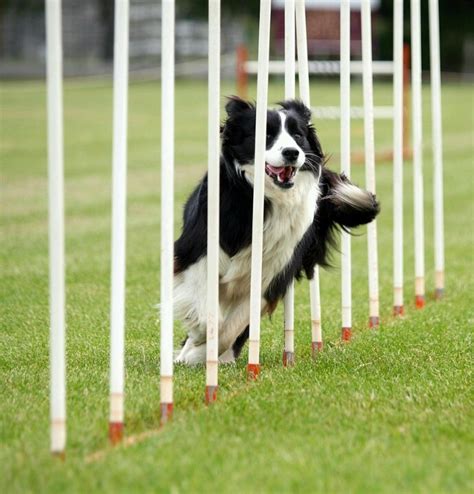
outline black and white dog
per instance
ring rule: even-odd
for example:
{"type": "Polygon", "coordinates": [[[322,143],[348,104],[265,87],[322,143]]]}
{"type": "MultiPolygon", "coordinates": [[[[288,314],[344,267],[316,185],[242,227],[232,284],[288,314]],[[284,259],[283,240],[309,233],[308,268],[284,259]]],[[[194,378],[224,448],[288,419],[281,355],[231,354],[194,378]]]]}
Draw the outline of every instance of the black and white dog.
{"type": "MultiPolygon", "coordinates": [[[[354,185],[345,177],[325,168],[323,151],[311,122],[311,112],[305,105],[294,99],[280,103],[280,109],[267,112],[267,137],[265,157],[266,165],[262,284],[262,314],[271,314],[293,278],[312,277],[315,265],[328,265],[328,248],[334,244],[334,234],[338,227],[353,227],[372,221],[379,211],[379,205],[374,196],[354,185]]],[[[221,130],[222,150],[220,169],[220,215],[219,356],[221,362],[232,362],[239,354],[248,337],[251,257],[252,211],[256,106],[233,96],[226,105],[227,118],[221,130]]],[[[206,362],[207,189],[206,175],[185,204],[183,232],[175,244],[175,314],[185,325],[188,335],[175,361],[191,364],[206,362]]]]}

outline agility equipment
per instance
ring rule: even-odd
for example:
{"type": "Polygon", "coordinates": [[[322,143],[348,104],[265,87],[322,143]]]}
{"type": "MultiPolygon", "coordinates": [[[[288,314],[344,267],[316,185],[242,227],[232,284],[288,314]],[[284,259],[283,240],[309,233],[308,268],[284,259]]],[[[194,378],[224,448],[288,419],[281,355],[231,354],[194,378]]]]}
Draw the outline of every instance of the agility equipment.
{"type": "Polygon", "coordinates": [[[53,455],[64,456],[66,441],[66,375],[65,352],[65,273],[64,220],[63,123],[62,53],[61,18],[61,1],[47,0],[46,6],[47,60],[47,109],[48,131],[48,186],[49,208],[49,282],[50,304],[50,448],[53,455]]]}
{"type": "Polygon", "coordinates": [[[270,35],[271,0],[260,0],[259,36],[258,47],[258,58],[260,66],[260,70],[258,74],[257,85],[256,127],[255,138],[255,158],[254,162],[255,172],[253,202],[251,273],[250,304],[249,361],[248,359],[247,373],[248,379],[254,380],[260,373],[260,327],[262,288],[261,284],[262,272],[264,201],[265,163],[266,133],[268,90],[268,71],[270,35]]]}
{"type": "MultiPolygon", "coordinates": [[[[403,44],[403,0],[394,0],[394,62],[389,66],[372,61],[370,0],[362,0],[363,62],[350,61],[350,0],[342,0],[340,24],[341,42],[341,58],[339,62],[328,62],[324,70],[340,74],[340,107],[333,112],[341,122],[341,169],[349,178],[351,164],[350,133],[351,117],[364,117],[366,178],[367,188],[375,194],[375,154],[374,119],[379,112],[393,115],[393,210],[393,311],[396,316],[404,314],[403,241],[403,167],[407,152],[407,49],[403,44]],[[373,101],[373,77],[377,70],[394,74],[393,110],[376,108],[373,101]],[[364,107],[359,109],[350,107],[350,78],[356,72],[363,75],[364,107]]],[[[65,282],[62,49],[60,0],[46,0],[48,160],[50,335],[50,451],[64,459],[66,447],[65,282]]],[[[124,436],[125,277],[127,146],[128,54],[129,0],[116,0],[113,88],[112,204],[110,370],[110,402],[109,437],[112,444],[118,443],[124,436]]],[[[161,170],[160,395],[161,424],[173,417],[173,283],[174,261],[173,249],[174,207],[174,75],[175,1],[162,0],[161,170]]],[[[216,400],[218,387],[219,321],[219,186],[220,30],[220,0],[209,0],[208,203],[207,350],[205,402],[209,404],[216,400]]],[[[260,322],[262,307],[262,262],[267,99],[269,70],[276,64],[269,61],[271,0],[260,0],[256,134],[251,273],[249,359],[247,369],[248,378],[254,380],[260,373],[260,322]]],[[[421,25],[420,0],[411,0],[412,70],[412,112],[415,246],[415,304],[419,309],[425,305],[423,178],[422,170],[421,25]]],[[[445,286],[443,204],[443,164],[438,0],[429,0],[429,10],[434,187],[435,298],[443,297],[445,286]]],[[[299,98],[310,108],[309,74],[318,62],[308,62],[305,0],[287,0],[285,8],[285,61],[282,70],[285,74],[285,98],[295,97],[295,33],[298,57],[299,98]]],[[[342,231],[341,247],[342,339],[349,340],[352,332],[351,253],[350,235],[342,231]]],[[[374,221],[368,228],[369,325],[376,328],[379,322],[377,232],[374,221]]],[[[321,310],[318,266],[310,282],[312,353],[315,358],[322,347],[321,310]]],[[[294,287],[292,283],[285,297],[285,342],[283,360],[286,366],[294,365],[294,287]]],[[[241,70],[249,71],[251,62],[241,62],[241,70]]]]}
{"type": "Polygon", "coordinates": [[[207,252],[207,324],[206,347],[206,382],[205,399],[206,403],[211,403],[217,399],[218,379],[218,351],[219,345],[218,341],[219,329],[219,238],[219,177],[220,155],[220,64],[220,0],[209,0],[209,69],[208,92],[208,223],[207,252]]]}
{"type": "Polygon", "coordinates": [[[161,77],[162,81],[161,104],[161,215],[161,274],[160,297],[160,397],[161,423],[165,423],[172,417],[173,409],[173,283],[174,261],[174,139],[174,78],[175,58],[174,54],[175,40],[175,0],[162,0],[162,54],[161,77]]]}

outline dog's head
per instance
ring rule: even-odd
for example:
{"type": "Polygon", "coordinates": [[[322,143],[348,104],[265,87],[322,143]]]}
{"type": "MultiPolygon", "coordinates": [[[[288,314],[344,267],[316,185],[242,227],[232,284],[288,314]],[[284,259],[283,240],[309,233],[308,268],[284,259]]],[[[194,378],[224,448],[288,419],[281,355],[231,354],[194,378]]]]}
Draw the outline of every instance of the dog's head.
{"type": "MultiPolygon", "coordinates": [[[[322,150],[311,122],[311,112],[303,103],[297,100],[287,100],[279,104],[280,108],[276,110],[268,110],[267,115],[266,144],[265,159],[266,187],[275,187],[279,189],[289,189],[293,187],[299,173],[303,171],[308,171],[318,176],[324,159],[322,150]]],[[[231,97],[226,106],[227,118],[222,128],[222,145],[223,155],[231,173],[235,173],[253,184],[255,143],[256,109],[254,105],[239,98],[231,97]]]]}

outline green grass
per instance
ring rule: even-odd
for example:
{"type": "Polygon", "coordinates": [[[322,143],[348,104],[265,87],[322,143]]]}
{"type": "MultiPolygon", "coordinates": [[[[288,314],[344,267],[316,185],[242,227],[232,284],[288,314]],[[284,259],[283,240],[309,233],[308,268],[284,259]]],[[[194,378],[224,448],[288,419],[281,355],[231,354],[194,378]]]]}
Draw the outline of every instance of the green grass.
{"type": "MultiPolygon", "coordinates": [[[[413,310],[412,163],[405,164],[405,262],[407,315],[404,320],[394,321],[391,316],[392,253],[391,163],[377,164],[378,196],[382,204],[379,227],[382,328],[376,332],[367,331],[367,267],[365,230],[353,240],[354,341],[348,345],[339,345],[340,305],[338,255],[335,268],[321,275],[325,348],[316,364],[310,360],[309,296],[306,281],[297,286],[296,329],[297,367],[282,369],[282,309],[262,324],[262,374],[258,383],[245,383],[246,354],[235,366],[221,367],[219,403],[207,409],[203,403],[204,368],[175,368],[175,419],[160,432],[128,448],[107,449],[110,244],[111,84],[75,81],[65,85],[65,124],[67,292],[68,450],[65,464],[51,458],[48,451],[48,291],[45,87],[36,83],[1,84],[0,132],[2,251],[0,362],[0,492],[360,492],[473,492],[473,461],[472,329],[474,324],[473,269],[473,86],[448,84],[443,88],[445,175],[447,295],[439,304],[430,299],[424,312],[413,310]],[[104,448],[107,454],[98,461],[86,463],[87,456],[104,448]]],[[[131,85],[129,157],[127,264],[126,387],[126,435],[157,429],[159,421],[158,397],[159,327],[154,306],[159,299],[160,129],[159,86],[153,82],[131,85]]],[[[181,82],[177,86],[176,229],[178,233],[183,202],[206,167],[206,84],[181,82]]],[[[432,175],[429,88],[424,89],[427,289],[433,291],[432,175]]],[[[338,154],[338,122],[316,122],[326,153],[338,154]]],[[[314,104],[338,104],[338,86],[325,83],[312,86],[314,104]]],[[[391,123],[376,123],[377,149],[391,147],[391,123]]],[[[391,85],[376,85],[376,101],[382,104],[391,101],[391,85]]],[[[353,125],[353,149],[361,149],[363,136],[362,121],[353,125]]],[[[282,86],[273,82],[269,99],[282,99],[282,86]]],[[[353,180],[363,184],[363,166],[353,166],[353,180]]],[[[361,100],[361,85],[353,86],[353,101],[361,100]]],[[[177,324],[176,341],[184,335],[177,324]]],[[[226,85],[224,95],[235,89],[226,85]]]]}

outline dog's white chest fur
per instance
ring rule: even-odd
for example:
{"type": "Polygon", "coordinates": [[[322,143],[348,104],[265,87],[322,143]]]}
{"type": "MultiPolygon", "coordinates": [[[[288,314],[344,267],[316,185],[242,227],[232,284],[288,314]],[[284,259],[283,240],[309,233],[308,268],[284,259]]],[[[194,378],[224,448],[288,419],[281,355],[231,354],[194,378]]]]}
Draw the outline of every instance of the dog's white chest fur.
{"type": "MultiPolygon", "coordinates": [[[[289,190],[277,190],[270,180],[266,183],[265,196],[272,201],[271,210],[264,221],[262,272],[262,293],[264,294],[272,281],[287,265],[293,256],[295,248],[313,221],[319,194],[318,180],[309,172],[300,172],[296,178],[294,187],[289,190]]],[[[252,249],[249,245],[231,258],[221,250],[220,255],[220,275],[219,298],[220,316],[219,355],[231,348],[236,338],[248,324],[252,249]]],[[[175,277],[174,307],[176,316],[184,322],[189,334],[189,338],[176,360],[190,363],[197,363],[205,360],[205,339],[207,315],[207,289],[206,285],[207,257],[203,257],[197,262],[175,277]]]]}
{"type": "MultiPolygon", "coordinates": [[[[316,179],[308,172],[300,172],[292,189],[283,191],[274,189],[266,190],[266,197],[270,199],[272,204],[271,209],[264,222],[263,241],[262,276],[262,293],[265,293],[274,277],[281,272],[292,258],[295,248],[312,222],[315,215],[319,189],[316,179]]],[[[221,290],[223,298],[233,299],[248,296],[250,287],[251,245],[230,258],[222,251],[220,260],[221,290]]]]}

